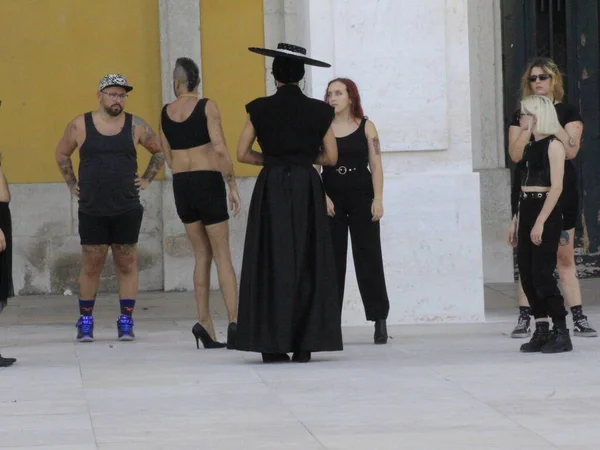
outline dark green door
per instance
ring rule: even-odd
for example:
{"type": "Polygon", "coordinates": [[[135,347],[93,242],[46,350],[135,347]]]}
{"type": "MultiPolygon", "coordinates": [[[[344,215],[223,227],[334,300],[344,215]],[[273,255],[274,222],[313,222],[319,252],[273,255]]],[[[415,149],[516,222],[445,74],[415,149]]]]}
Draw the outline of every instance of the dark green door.
{"type": "MultiPolygon", "coordinates": [[[[579,177],[582,212],[576,227],[576,259],[579,275],[585,277],[600,276],[600,80],[598,74],[600,59],[598,26],[599,20],[599,0],[502,0],[502,30],[505,130],[507,134],[509,120],[518,104],[521,75],[529,60],[536,56],[549,56],[560,66],[565,80],[566,102],[578,106],[584,121],[584,132],[580,152],[575,161],[579,177]]],[[[506,156],[507,167],[514,168],[507,151],[508,145],[506,133],[506,156]]]]}

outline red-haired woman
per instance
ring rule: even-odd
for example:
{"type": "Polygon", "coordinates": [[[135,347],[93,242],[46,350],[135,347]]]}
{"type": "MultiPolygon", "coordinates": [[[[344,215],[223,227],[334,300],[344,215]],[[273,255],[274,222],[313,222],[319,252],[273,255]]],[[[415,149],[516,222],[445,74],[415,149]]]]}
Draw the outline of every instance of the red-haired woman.
{"type": "Polygon", "coordinates": [[[384,275],[381,246],[379,221],[383,215],[383,174],[379,139],[375,125],[364,116],[357,86],[351,79],[337,78],[328,83],[325,100],[335,108],[335,117],[332,126],[338,146],[338,161],[335,167],[324,167],[322,175],[327,197],[327,209],[330,217],[340,296],[340,302],[343,302],[346,268],[348,240],[348,230],[351,236],[352,249],[358,284],[366,314],[366,319],[375,322],[374,344],[384,344],[388,341],[386,322],[389,310],[389,303],[384,275]]]}

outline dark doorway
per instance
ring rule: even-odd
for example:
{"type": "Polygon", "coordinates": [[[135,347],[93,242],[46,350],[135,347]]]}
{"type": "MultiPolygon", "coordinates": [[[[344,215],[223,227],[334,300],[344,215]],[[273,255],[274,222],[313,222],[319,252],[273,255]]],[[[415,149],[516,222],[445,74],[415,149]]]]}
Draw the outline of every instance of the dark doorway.
{"type": "Polygon", "coordinates": [[[600,276],[600,108],[600,98],[598,66],[600,61],[598,26],[600,17],[598,0],[501,0],[502,14],[502,31],[506,160],[507,167],[515,168],[508,155],[508,124],[518,104],[521,75],[529,60],[536,56],[546,56],[552,58],[560,68],[565,80],[565,102],[578,106],[584,121],[584,130],[580,152],[574,162],[579,174],[580,199],[582,211],[576,226],[576,260],[580,277],[600,276]]]}

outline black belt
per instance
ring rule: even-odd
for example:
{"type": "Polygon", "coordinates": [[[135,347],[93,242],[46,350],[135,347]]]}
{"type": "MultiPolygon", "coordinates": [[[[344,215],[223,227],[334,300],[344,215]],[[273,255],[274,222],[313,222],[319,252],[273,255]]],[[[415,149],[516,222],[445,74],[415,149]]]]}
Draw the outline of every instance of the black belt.
{"type": "Polygon", "coordinates": [[[525,192],[521,191],[520,194],[520,198],[524,199],[531,198],[540,198],[540,199],[548,195],[548,192],[525,192]]]}

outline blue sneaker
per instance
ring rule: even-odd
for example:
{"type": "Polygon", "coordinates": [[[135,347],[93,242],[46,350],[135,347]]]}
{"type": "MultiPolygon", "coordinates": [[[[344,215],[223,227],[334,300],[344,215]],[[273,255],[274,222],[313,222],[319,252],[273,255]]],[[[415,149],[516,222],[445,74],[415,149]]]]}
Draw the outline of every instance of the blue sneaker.
{"type": "Polygon", "coordinates": [[[118,341],[131,341],[135,339],[135,335],[133,329],[134,322],[131,316],[121,314],[117,320],[118,334],[118,341]]]}
{"type": "Polygon", "coordinates": [[[92,316],[80,316],[76,326],[78,330],[77,335],[77,342],[93,342],[94,340],[93,332],[94,326],[94,320],[92,316]]]}

